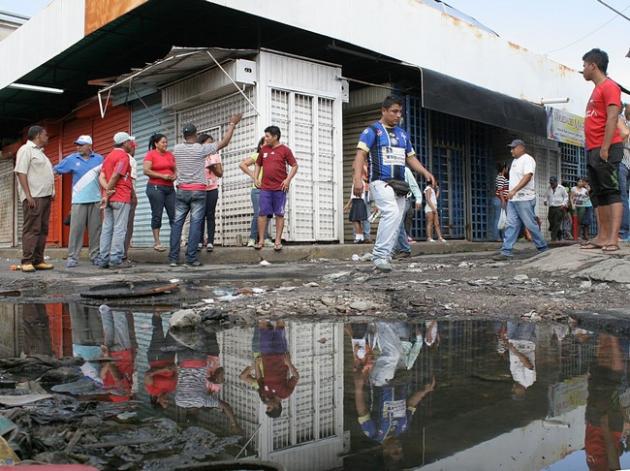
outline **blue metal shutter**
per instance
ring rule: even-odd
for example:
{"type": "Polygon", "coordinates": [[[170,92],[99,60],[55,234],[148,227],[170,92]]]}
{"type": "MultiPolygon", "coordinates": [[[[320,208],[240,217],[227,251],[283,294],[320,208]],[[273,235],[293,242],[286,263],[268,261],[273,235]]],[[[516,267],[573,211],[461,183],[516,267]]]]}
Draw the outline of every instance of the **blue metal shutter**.
{"type": "MultiPolygon", "coordinates": [[[[149,139],[155,133],[161,133],[167,136],[170,150],[175,144],[175,117],[174,113],[161,109],[161,99],[159,93],[143,99],[145,104],[139,101],[134,101],[132,109],[132,120],[131,131],[137,142],[136,158],[138,170],[138,178],[136,182],[136,190],[138,198],[138,205],[135,216],[132,243],[132,247],[149,247],[153,245],[153,238],[151,228],[151,209],[146,193],[146,187],[148,179],[143,172],[143,166],[144,158],[147,152],[149,139]]],[[[170,227],[165,210],[162,217],[162,227],[159,235],[162,243],[167,245],[170,234],[170,227]]]]}

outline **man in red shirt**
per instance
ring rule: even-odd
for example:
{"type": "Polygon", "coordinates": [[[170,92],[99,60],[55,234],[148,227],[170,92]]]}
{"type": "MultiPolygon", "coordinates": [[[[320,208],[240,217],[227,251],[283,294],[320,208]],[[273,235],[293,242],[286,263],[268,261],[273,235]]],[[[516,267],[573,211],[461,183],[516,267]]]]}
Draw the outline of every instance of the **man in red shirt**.
{"type": "Polygon", "coordinates": [[[103,197],[101,206],[104,210],[104,215],[100,243],[100,252],[98,264],[99,268],[124,268],[130,266],[129,262],[123,263],[123,258],[125,250],[125,241],[133,191],[133,180],[131,175],[130,154],[133,150],[133,144],[134,138],[125,132],[119,132],[114,135],[114,149],[108,154],[103,163],[100,182],[103,187],[103,197]]]}
{"type": "Polygon", "coordinates": [[[291,181],[296,175],[298,168],[297,162],[292,152],[287,146],[280,143],[281,131],[277,126],[270,126],[265,129],[264,145],[258,155],[254,175],[258,175],[257,187],[261,188],[259,206],[258,242],[254,248],[258,250],[263,248],[268,219],[276,215],[276,232],[274,250],[278,251],[282,249],[281,239],[284,225],[284,212],[286,201],[286,197],[291,181]],[[291,166],[291,171],[287,174],[287,165],[291,166]]]}
{"type": "Polygon", "coordinates": [[[596,237],[582,246],[582,249],[601,249],[605,253],[615,252],[619,250],[618,235],[621,223],[623,209],[620,189],[618,168],[623,158],[623,149],[622,138],[618,129],[618,118],[621,107],[620,87],[607,77],[608,55],[600,49],[592,49],[583,56],[583,75],[585,80],[594,82],[595,87],[587,104],[585,122],[585,134],[588,170],[592,192],[591,199],[598,218],[598,233],[596,237]]]}

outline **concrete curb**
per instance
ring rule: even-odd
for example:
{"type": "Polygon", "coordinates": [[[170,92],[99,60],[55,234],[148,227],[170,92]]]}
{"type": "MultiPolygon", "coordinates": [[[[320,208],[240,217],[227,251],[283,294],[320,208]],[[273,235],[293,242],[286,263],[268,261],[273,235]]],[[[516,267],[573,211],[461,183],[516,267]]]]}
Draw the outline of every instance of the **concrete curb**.
{"type": "MultiPolygon", "coordinates": [[[[265,248],[259,251],[244,247],[216,247],[212,253],[207,253],[204,248],[200,253],[200,261],[205,264],[256,264],[263,260],[273,263],[281,263],[307,261],[324,259],[337,260],[350,259],[354,253],[361,255],[372,250],[373,245],[335,244],[317,245],[285,245],[281,252],[276,252],[271,248],[265,248]]],[[[480,242],[452,241],[447,244],[420,242],[411,245],[413,256],[490,251],[498,251],[501,245],[494,242],[480,242]]],[[[162,264],[168,263],[167,252],[157,252],[151,248],[131,248],[129,255],[132,261],[139,263],[162,264]]],[[[18,248],[0,249],[0,257],[13,263],[19,263],[22,251],[18,248]]],[[[47,248],[45,254],[52,259],[60,260],[65,258],[67,254],[67,248],[47,248]]],[[[87,250],[82,250],[81,260],[87,259],[87,250]]],[[[180,258],[184,259],[184,246],[180,258]]]]}

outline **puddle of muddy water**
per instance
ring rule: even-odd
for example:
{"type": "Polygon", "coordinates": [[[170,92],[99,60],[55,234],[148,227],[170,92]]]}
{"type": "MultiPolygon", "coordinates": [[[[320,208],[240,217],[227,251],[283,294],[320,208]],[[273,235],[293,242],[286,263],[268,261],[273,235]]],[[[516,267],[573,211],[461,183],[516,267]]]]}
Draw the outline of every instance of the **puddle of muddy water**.
{"type": "Polygon", "coordinates": [[[169,330],[169,312],[125,311],[73,304],[30,305],[0,304],[0,378],[19,381],[38,379],[46,391],[58,394],[52,399],[20,408],[0,407],[0,412],[36,439],[19,451],[23,458],[41,458],[65,462],[71,459],[90,463],[101,469],[173,469],[198,463],[240,459],[261,460],[285,470],[388,469],[446,470],[451,469],[574,470],[630,467],[624,432],[630,426],[629,339],[568,325],[486,321],[374,322],[368,323],[261,321],[257,326],[214,331],[180,332],[169,330]],[[57,358],[81,356],[86,362],[60,369],[34,362],[19,364],[5,360],[24,354],[57,358]]]}

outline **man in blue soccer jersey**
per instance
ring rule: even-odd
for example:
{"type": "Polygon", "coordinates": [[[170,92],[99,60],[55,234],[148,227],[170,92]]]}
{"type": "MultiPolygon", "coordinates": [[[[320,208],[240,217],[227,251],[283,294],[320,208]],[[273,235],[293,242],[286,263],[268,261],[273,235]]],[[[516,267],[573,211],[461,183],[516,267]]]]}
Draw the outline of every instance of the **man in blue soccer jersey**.
{"type": "Polygon", "coordinates": [[[382,214],[373,251],[373,262],[379,271],[388,272],[392,270],[390,261],[398,236],[399,227],[406,208],[405,175],[405,167],[409,166],[414,171],[421,174],[430,182],[434,183],[434,177],[418,160],[407,133],[398,126],[402,116],[402,100],[388,95],[382,104],[381,119],[364,130],[360,137],[353,167],[353,179],[355,195],[361,196],[363,167],[367,158],[368,168],[369,188],[373,200],[382,214]]]}
{"type": "Polygon", "coordinates": [[[72,206],[70,220],[70,230],[68,248],[67,268],[72,268],[78,265],[80,251],[83,245],[83,237],[84,231],[87,225],[89,238],[89,256],[92,263],[96,265],[99,252],[101,229],[101,213],[100,209],[101,193],[98,178],[104,158],[92,150],[92,138],[88,135],[81,135],[75,142],[78,150],[64,158],[54,169],[55,174],[72,174],[72,206]]]}

